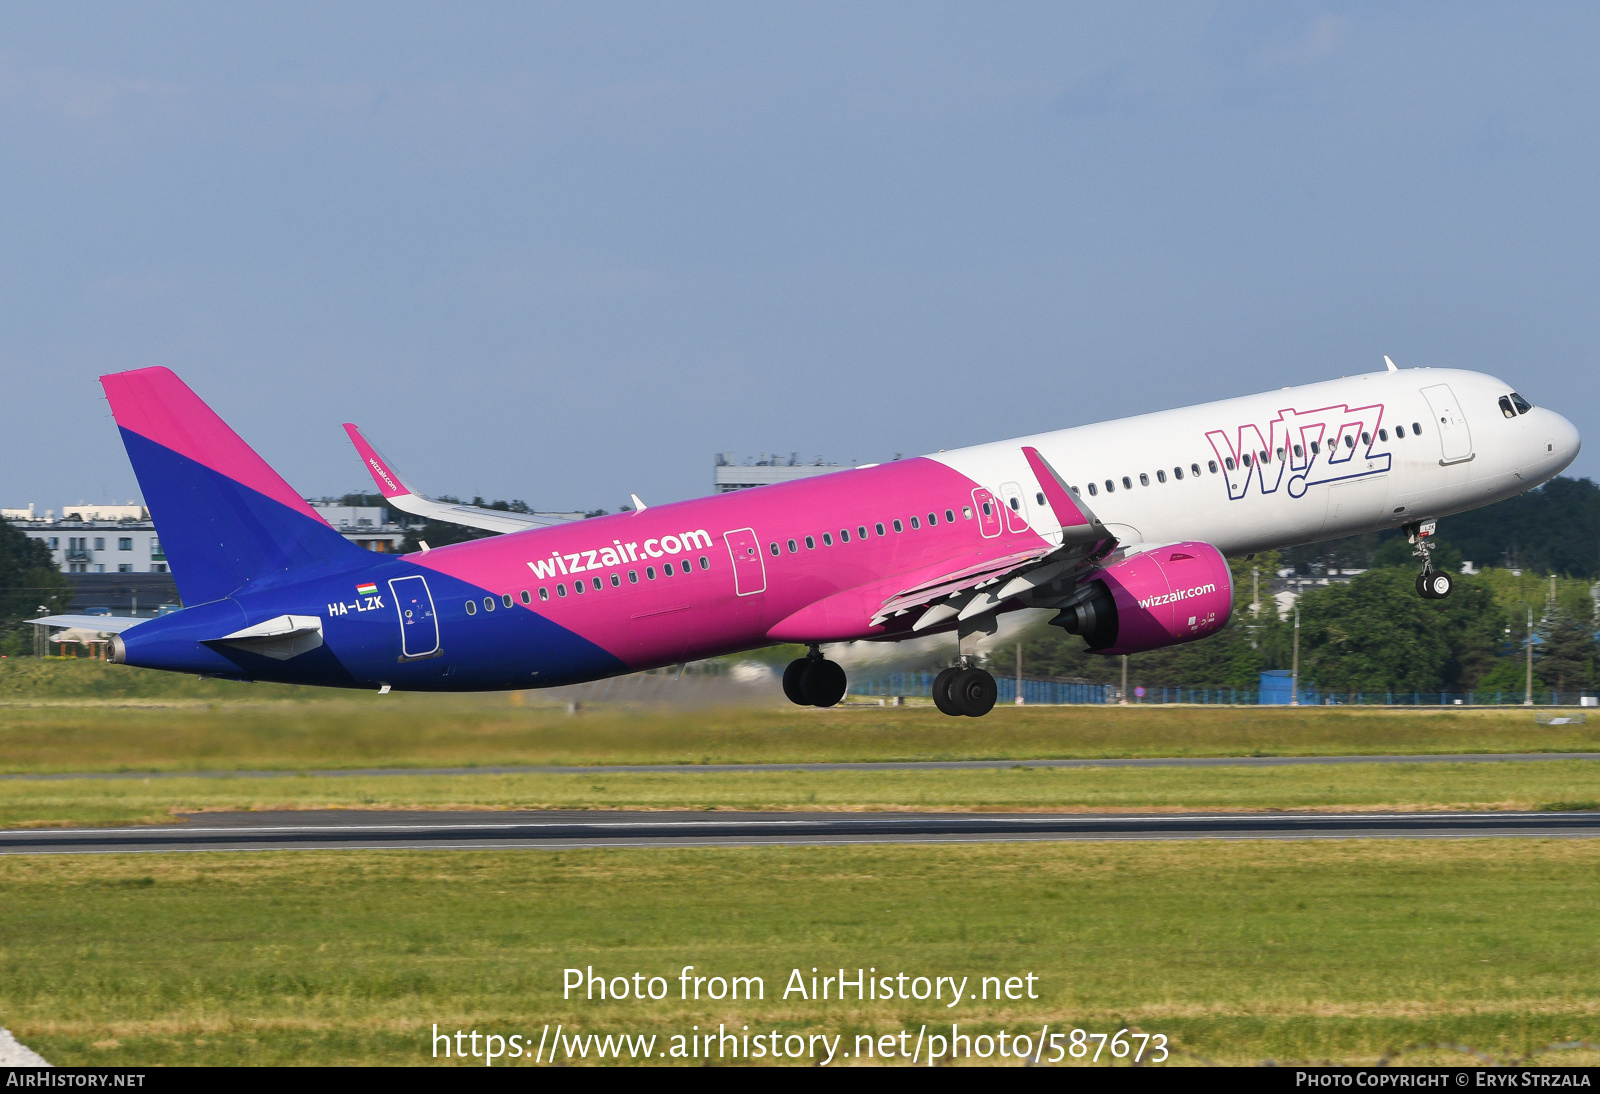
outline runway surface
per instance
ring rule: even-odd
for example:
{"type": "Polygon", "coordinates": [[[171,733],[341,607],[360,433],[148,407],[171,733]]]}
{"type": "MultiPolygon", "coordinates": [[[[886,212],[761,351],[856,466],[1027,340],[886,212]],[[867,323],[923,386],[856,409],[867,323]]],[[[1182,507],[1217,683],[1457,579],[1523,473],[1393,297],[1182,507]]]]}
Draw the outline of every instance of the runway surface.
{"type": "Polygon", "coordinates": [[[1522,762],[1573,760],[1600,760],[1600,752],[1532,752],[1524,753],[1301,756],[1107,758],[785,763],[605,765],[579,766],[543,765],[512,765],[471,767],[268,770],[133,771],[33,774],[0,774],[0,780],[45,781],[84,779],[247,778],[401,776],[454,776],[496,774],[550,774],[555,775],[756,773],[802,771],[971,770],[984,769],[1055,768],[1262,767],[1308,765],[1522,762]]]}
{"type": "Polygon", "coordinates": [[[298,849],[530,849],[1038,841],[1073,841],[1535,837],[1600,838],[1600,812],[1536,813],[1046,814],[900,813],[514,812],[412,812],[298,811],[191,814],[181,824],[103,829],[41,829],[0,831],[0,854],[96,853],[298,849]]]}

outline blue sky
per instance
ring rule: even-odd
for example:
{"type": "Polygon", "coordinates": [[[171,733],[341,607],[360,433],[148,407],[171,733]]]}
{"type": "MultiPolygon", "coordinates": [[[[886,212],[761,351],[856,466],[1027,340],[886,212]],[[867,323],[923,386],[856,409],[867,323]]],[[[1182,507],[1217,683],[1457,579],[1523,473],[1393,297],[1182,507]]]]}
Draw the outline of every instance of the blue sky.
{"type": "Polygon", "coordinates": [[[707,493],[714,451],[873,461],[1373,369],[1387,352],[1399,363],[1489,370],[1571,417],[1591,443],[1573,472],[1600,472],[1596,371],[1600,97],[1600,9],[1592,5],[1048,4],[0,5],[0,368],[6,405],[0,443],[0,502],[124,500],[138,492],[94,377],[147,364],[172,366],[304,494],[367,488],[339,423],[356,420],[425,492],[523,498],[543,508],[603,507],[707,493]]]}

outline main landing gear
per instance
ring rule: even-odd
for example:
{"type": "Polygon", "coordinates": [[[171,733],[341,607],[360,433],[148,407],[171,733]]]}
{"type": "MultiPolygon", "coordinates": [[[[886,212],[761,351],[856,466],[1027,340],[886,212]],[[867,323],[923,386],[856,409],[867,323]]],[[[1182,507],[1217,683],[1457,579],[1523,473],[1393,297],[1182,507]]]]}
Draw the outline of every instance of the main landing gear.
{"type": "Polygon", "coordinates": [[[783,677],[783,689],[786,696],[795,704],[804,706],[829,707],[836,705],[844,697],[847,687],[847,677],[841,666],[822,657],[818,646],[812,645],[807,656],[793,661],[786,667],[783,677]]]}
{"type": "Polygon", "coordinates": [[[938,709],[946,715],[980,717],[989,713],[995,705],[998,689],[994,677],[988,671],[975,667],[953,666],[945,669],[936,676],[932,686],[932,696],[938,709]]]}
{"type": "Polygon", "coordinates": [[[1442,599],[1450,595],[1453,588],[1453,579],[1447,571],[1434,571],[1431,565],[1432,545],[1430,541],[1435,532],[1436,524],[1433,520],[1406,525],[1403,529],[1407,534],[1409,542],[1415,545],[1414,554],[1422,560],[1423,568],[1416,578],[1416,588],[1419,596],[1428,599],[1442,599]]]}

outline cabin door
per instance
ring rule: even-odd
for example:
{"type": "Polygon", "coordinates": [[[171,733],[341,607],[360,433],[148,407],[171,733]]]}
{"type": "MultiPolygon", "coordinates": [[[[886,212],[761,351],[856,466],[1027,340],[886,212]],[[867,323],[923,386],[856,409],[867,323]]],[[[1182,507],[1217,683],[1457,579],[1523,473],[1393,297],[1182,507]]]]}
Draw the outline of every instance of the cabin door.
{"type": "Polygon", "coordinates": [[[434,656],[441,652],[437,618],[431,593],[423,576],[413,575],[389,580],[388,584],[398,611],[401,632],[402,650],[401,661],[434,656]]]}
{"type": "Polygon", "coordinates": [[[732,562],[736,595],[747,596],[764,592],[766,588],[766,578],[760,544],[752,528],[743,528],[725,532],[724,537],[732,562]]]}
{"type": "Polygon", "coordinates": [[[1470,460],[1473,455],[1473,447],[1469,428],[1458,402],[1449,386],[1444,383],[1422,389],[1422,393],[1431,409],[1434,427],[1438,432],[1441,443],[1441,463],[1448,464],[1470,460]]]}

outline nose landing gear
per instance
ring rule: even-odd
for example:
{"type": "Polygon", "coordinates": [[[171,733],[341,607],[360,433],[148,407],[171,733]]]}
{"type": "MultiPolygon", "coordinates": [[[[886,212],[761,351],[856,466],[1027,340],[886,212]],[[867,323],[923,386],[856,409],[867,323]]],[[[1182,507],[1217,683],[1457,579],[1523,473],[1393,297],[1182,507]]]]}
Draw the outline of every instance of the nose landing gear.
{"type": "Polygon", "coordinates": [[[1416,578],[1416,588],[1419,596],[1428,599],[1442,599],[1450,595],[1453,588],[1453,579],[1447,571],[1434,571],[1431,565],[1432,537],[1437,526],[1433,520],[1405,525],[1402,529],[1408,535],[1408,541],[1415,545],[1414,554],[1422,560],[1423,568],[1416,578]]]}
{"type": "Polygon", "coordinates": [[[807,656],[793,661],[786,667],[783,677],[783,689],[786,696],[797,705],[830,708],[841,701],[847,689],[847,678],[843,668],[836,663],[822,657],[819,646],[812,645],[807,656]]]}

